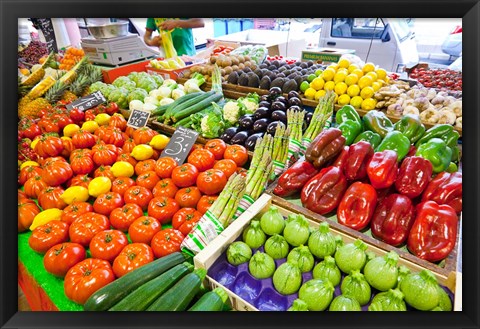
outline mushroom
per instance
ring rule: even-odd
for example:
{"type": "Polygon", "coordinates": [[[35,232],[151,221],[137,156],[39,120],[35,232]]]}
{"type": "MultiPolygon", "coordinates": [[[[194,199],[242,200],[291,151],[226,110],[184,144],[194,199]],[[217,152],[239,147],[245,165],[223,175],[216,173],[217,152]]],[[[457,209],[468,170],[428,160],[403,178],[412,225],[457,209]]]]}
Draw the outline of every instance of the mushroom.
{"type": "Polygon", "coordinates": [[[456,116],[462,116],[462,102],[461,100],[457,100],[448,106],[449,109],[452,109],[456,116]]]}
{"type": "Polygon", "coordinates": [[[455,124],[456,118],[456,116],[454,112],[449,110],[444,110],[437,112],[439,113],[439,117],[437,123],[442,124],[447,124],[451,125],[455,124]]]}

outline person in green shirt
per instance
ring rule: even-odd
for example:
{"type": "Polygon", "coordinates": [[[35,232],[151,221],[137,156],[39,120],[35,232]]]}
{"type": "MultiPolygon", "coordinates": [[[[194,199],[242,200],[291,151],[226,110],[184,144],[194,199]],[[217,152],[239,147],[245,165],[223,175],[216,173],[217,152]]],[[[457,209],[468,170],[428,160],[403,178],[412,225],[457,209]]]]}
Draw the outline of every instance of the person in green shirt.
{"type": "Polygon", "coordinates": [[[171,34],[174,46],[178,56],[185,55],[192,56],[196,54],[192,29],[204,27],[204,22],[202,18],[182,19],[148,18],[146,24],[146,31],[144,35],[144,40],[147,45],[152,46],[161,46],[162,43],[160,35],[153,37],[153,31],[166,30],[168,31],[173,30],[171,34]]]}

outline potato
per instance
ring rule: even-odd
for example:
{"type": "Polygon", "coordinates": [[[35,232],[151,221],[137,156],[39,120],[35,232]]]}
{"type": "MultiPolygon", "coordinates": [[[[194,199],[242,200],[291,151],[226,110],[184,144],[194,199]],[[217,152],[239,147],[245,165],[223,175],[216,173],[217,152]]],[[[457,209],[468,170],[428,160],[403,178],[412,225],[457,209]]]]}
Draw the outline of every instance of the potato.
{"type": "Polygon", "coordinates": [[[245,61],[245,56],[241,55],[239,55],[237,56],[239,63],[244,63],[245,61]]]}
{"type": "Polygon", "coordinates": [[[210,59],[210,63],[215,64],[217,60],[217,56],[211,56],[210,59]]]}
{"type": "Polygon", "coordinates": [[[232,71],[238,71],[239,69],[239,65],[241,64],[237,65],[233,65],[232,67],[232,71]]]}
{"type": "Polygon", "coordinates": [[[224,68],[225,73],[228,77],[228,73],[229,75],[233,70],[231,66],[228,66],[224,68]]]}
{"type": "Polygon", "coordinates": [[[240,63],[238,66],[239,71],[240,70],[243,70],[246,66],[244,63],[240,63]]]}
{"type": "Polygon", "coordinates": [[[233,65],[238,65],[240,62],[238,57],[236,56],[231,56],[232,64],[233,65]]]}

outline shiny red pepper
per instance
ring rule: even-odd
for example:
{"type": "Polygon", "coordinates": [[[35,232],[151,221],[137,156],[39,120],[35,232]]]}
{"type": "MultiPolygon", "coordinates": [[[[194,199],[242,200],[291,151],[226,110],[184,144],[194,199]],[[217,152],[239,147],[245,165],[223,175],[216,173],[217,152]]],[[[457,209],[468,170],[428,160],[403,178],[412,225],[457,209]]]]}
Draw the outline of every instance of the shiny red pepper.
{"type": "Polygon", "coordinates": [[[442,172],[435,177],[428,185],[425,190],[422,196],[422,201],[432,200],[440,204],[446,204],[450,206],[454,209],[457,214],[462,211],[462,173],[458,172],[450,173],[446,172],[442,172]]]}
{"type": "Polygon", "coordinates": [[[393,246],[398,246],[402,244],[407,240],[409,232],[415,219],[414,211],[415,211],[414,207],[410,199],[404,195],[398,194],[391,194],[378,203],[376,208],[370,225],[373,236],[393,246]]]}
{"type": "Polygon", "coordinates": [[[428,160],[418,156],[412,156],[404,159],[402,163],[395,183],[395,187],[398,192],[412,199],[413,199],[421,195],[431,180],[433,168],[431,162],[428,160]]]}
{"type": "Polygon", "coordinates": [[[361,180],[367,176],[367,165],[371,158],[373,157],[374,151],[370,143],[365,141],[361,141],[354,144],[349,147],[348,156],[346,160],[345,159],[344,173],[347,179],[351,181],[356,180],[361,180]]]}
{"type": "Polygon", "coordinates": [[[345,177],[339,168],[331,166],[323,169],[306,184],[301,193],[301,199],[303,206],[312,211],[322,215],[328,214],[336,208],[340,202],[341,199],[347,188],[347,182],[345,177]]]}
{"type": "Polygon", "coordinates": [[[370,180],[372,186],[377,189],[383,189],[392,186],[395,182],[397,175],[398,170],[397,155],[396,151],[388,150],[383,151],[374,153],[373,157],[372,157],[367,166],[367,173],[370,180]]]}
{"type": "Polygon", "coordinates": [[[318,169],[322,168],[326,164],[330,161],[336,158],[343,148],[345,144],[345,138],[342,134],[342,130],[335,128],[331,128],[324,130],[315,138],[307,149],[305,154],[306,160],[310,162],[318,169]]]}
{"type": "Polygon", "coordinates": [[[375,189],[371,185],[359,182],[355,182],[346,191],[337,209],[337,219],[339,223],[355,230],[359,231],[367,227],[374,213],[377,202],[377,194],[375,189]]]}
{"type": "Polygon", "coordinates": [[[307,182],[318,173],[318,169],[317,171],[312,164],[307,161],[303,160],[299,160],[283,173],[279,178],[278,183],[273,192],[279,196],[289,196],[301,191],[307,182]]]}
{"type": "Polygon", "coordinates": [[[341,169],[342,172],[344,172],[345,164],[348,157],[349,146],[344,146],[344,147],[332,165],[341,169]]]}
{"type": "Polygon", "coordinates": [[[407,157],[415,156],[417,149],[415,146],[415,145],[412,144],[410,147],[410,148],[406,156],[407,157]]]}
{"type": "Polygon", "coordinates": [[[458,221],[458,217],[453,208],[448,205],[440,205],[433,201],[427,201],[419,204],[416,209],[417,215],[409,234],[407,244],[408,248],[413,254],[422,259],[432,262],[436,262],[442,260],[448,256],[455,246],[457,234],[458,221]]]}

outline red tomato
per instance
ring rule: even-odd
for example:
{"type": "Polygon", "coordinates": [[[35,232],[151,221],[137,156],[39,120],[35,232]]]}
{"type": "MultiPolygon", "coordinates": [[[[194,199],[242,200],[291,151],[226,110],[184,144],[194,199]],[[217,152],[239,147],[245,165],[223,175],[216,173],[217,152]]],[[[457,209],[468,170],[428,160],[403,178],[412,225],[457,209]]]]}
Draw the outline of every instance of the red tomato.
{"type": "Polygon", "coordinates": [[[198,170],[200,172],[213,168],[215,160],[215,156],[209,150],[205,149],[198,149],[194,151],[188,156],[188,163],[193,164],[198,170]]]}
{"type": "Polygon", "coordinates": [[[119,109],[119,107],[116,102],[111,102],[107,105],[106,110],[106,111],[109,115],[113,115],[112,118],[120,116],[125,120],[126,119],[122,116],[124,115],[115,115],[113,114],[118,113],[119,109]]]}
{"type": "Polygon", "coordinates": [[[229,159],[221,159],[223,160],[219,160],[214,166],[214,169],[216,169],[220,170],[226,175],[227,179],[236,172],[237,168],[237,167],[236,163],[233,160],[229,159]]]}
{"type": "Polygon", "coordinates": [[[24,185],[28,179],[29,179],[36,176],[42,176],[43,172],[42,168],[38,166],[26,166],[28,167],[24,167],[20,172],[18,181],[20,185],[24,185]]]}
{"type": "Polygon", "coordinates": [[[67,184],[68,187],[73,186],[80,186],[84,187],[88,189],[88,186],[92,178],[87,175],[89,174],[84,174],[86,175],[77,175],[71,178],[67,184]]]}
{"type": "Polygon", "coordinates": [[[116,162],[124,161],[129,163],[135,168],[136,164],[137,166],[138,161],[129,154],[125,153],[122,153],[117,156],[116,162]]]}
{"type": "Polygon", "coordinates": [[[72,137],[72,142],[76,149],[87,149],[93,147],[96,143],[96,137],[91,133],[87,131],[81,129],[74,133],[72,137]]]}
{"type": "Polygon", "coordinates": [[[196,184],[201,192],[205,194],[210,195],[216,194],[222,191],[227,183],[227,178],[223,171],[216,169],[210,169],[206,171],[201,173],[200,173],[197,179],[196,184]]]}
{"type": "Polygon", "coordinates": [[[124,204],[123,196],[116,192],[107,192],[97,197],[93,205],[95,212],[107,216],[109,216],[112,211],[117,208],[121,208],[124,204]]]}
{"type": "MultiPolygon", "coordinates": [[[[124,153],[129,154],[131,153],[133,149],[136,145],[136,144],[133,139],[134,138],[128,138],[124,143],[122,149],[124,153]]],[[[128,128],[132,128],[130,127],[127,128],[128,131],[128,128]]]]}
{"type": "Polygon", "coordinates": [[[113,127],[105,127],[103,131],[103,134],[99,135],[100,139],[107,144],[112,144],[118,147],[122,147],[124,145],[125,141],[124,137],[121,130],[119,128],[113,127]]]}
{"type": "Polygon", "coordinates": [[[248,170],[245,170],[247,169],[241,167],[237,167],[237,170],[236,170],[238,174],[244,177],[246,177],[248,170]]]}
{"type": "Polygon", "coordinates": [[[150,128],[146,127],[142,127],[134,131],[132,136],[134,140],[134,141],[137,145],[142,144],[149,144],[153,137],[159,134],[158,133],[158,132],[150,128]]]}
{"type": "Polygon", "coordinates": [[[106,285],[114,281],[115,277],[111,265],[107,261],[93,258],[87,258],[69,269],[65,277],[64,284],[64,290],[66,297],[75,302],[83,305],[92,294],[106,285]]]}
{"type": "Polygon", "coordinates": [[[20,199],[18,202],[18,232],[22,232],[27,230],[31,225],[35,217],[39,212],[40,214],[40,210],[36,203],[32,202],[22,202],[20,199]]]}
{"type": "Polygon", "coordinates": [[[134,243],[127,245],[115,259],[113,263],[113,270],[115,274],[118,278],[140,267],[153,261],[154,259],[154,255],[152,250],[150,246],[144,243],[134,243]]]}
{"type": "Polygon", "coordinates": [[[38,123],[38,125],[44,133],[48,133],[52,132],[55,133],[59,133],[60,129],[58,124],[58,120],[49,119],[45,118],[42,118],[38,123]]]}
{"type": "Polygon", "coordinates": [[[205,195],[203,196],[202,196],[197,204],[197,209],[201,214],[205,214],[206,212],[215,201],[218,197],[217,195],[213,196],[214,195],[210,196],[205,195]]]}
{"type": "Polygon", "coordinates": [[[71,224],[78,218],[82,215],[88,212],[93,212],[93,207],[90,203],[86,202],[74,202],[62,210],[64,212],[62,213],[61,220],[65,222],[70,225],[71,224]]]}
{"type": "Polygon", "coordinates": [[[68,241],[68,235],[69,225],[66,223],[58,220],[54,220],[49,222],[34,229],[31,235],[28,240],[29,246],[35,251],[39,253],[43,254],[54,245],[64,242],[68,241]]]}
{"type": "Polygon", "coordinates": [[[135,167],[135,174],[138,176],[148,171],[155,171],[156,161],[152,159],[148,159],[148,160],[139,161],[135,167]]]}
{"type": "Polygon", "coordinates": [[[157,175],[161,178],[170,178],[172,174],[174,168],[178,165],[176,161],[173,158],[169,157],[164,157],[159,159],[158,159],[155,166],[155,171],[157,175]]]}
{"type": "Polygon", "coordinates": [[[22,127],[22,132],[24,137],[32,140],[37,136],[41,135],[43,133],[42,132],[39,126],[36,124],[32,122],[29,122],[22,127]]]}
{"type": "Polygon", "coordinates": [[[58,129],[59,127],[59,132],[62,131],[63,131],[64,127],[70,124],[75,123],[73,121],[68,115],[64,114],[57,114],[53,116],[53,119],[57,121],[58,129]]]}
{"type": "Polygon", "coordinates": [[[72,139],[62,139],[62,141],[64,148],[61,154],[62,157],[67,158],[69,157],[71,153],[75,148],[71,140],[72,139]]]}
{"type": "Polygon", "coordinates": [[[42,179],[50,186],[57,186],[62,184],[69,180],[73,176],[73,172],[71,166],[67,162],[61,161],[56,161],[48,165],[44,166],[44,171],[42,175],[42,179]]]}
{"type": "Polygon", "coordinates": [[[88,157],[92,158],[92,151],[89,149],[76,149],[72,151],[69,158],[70,162],[77,156],[88,157]]]}
{"type": "Polygon", "coordinates": [[[64,243],[58,244],[50,248],[46,253],[43,259],[43,263],[46,271],[55,276],[60,277],[64,277],[70,268],[71,268],[86,258],[86,251],[83,246],[76,243],[70,243],[66,242],[64,243]]]}
{"type": "Polygon", "coordinates": [[[180,208],[178,204],[174,199],[167,197],[160,197],[156,198],[153,198],[150,202],[148,206],[148,215],[157,219],[163,225],[167,224],[171,222],[173,216],[180,208]]]}
{"type": "Polygon", "coordinates": [[[183,208],[176,212],[172,220],[172,227],[177,230],[178,230],[185,236],[187,236],[195,226],[202,216],[203,214],[193,208],[183,208]]]}
{"type": "Polygon", "coordinates": [[[155,186],[160,180],[160,179],[155,172],[156,171],[147,171],[137,177],[136,181],[136,185],[144,187],[152,191],[155,186]]]}
{"type": "Polygon", "coordinates": [[[173,180],[169,178],[164,178],[159,181],[155,186],[152,191],[154,197],[160,197],[164,196],[166,197],[175,198],[176,192],[177,194],[178,189],[173,182],[173,180]]]}
{"type": "Polygon", "coordinates": [[[102,145],[104,144],[97,144],[92,148],[93,154],[93,160],[96,165],[111,165],[115,162],[118,155],[117,154],[117,149],[114,145],[108,144],[102,145]]]}
{"type": "Polygon", "coordinates": [[[74,122],[74,123],[78,124],[85,120],[85,113],[77,108],[73,108],[70,112],[70,117],[74,122]]]}
{"type": "Polygon", "coordinates": [[[190,187],[179,189],[175,196],[175,200],[181,208],[189,207],[190,208],[195,208],[202,195],[198,187],[192,186],[190,187]]]}
{"type": "Polygon", "coordinates": [[[44,190],[49,186],[43,180],[41,176],[36,176],[27,180],[24,185],[24,189],[25,193],[28,198],[38,199],[38,197],[43,190],[44,190]]]}
{"type": "Polygon", "coordinates": [[[63,209],[68,205],[59,197],[63,194],[64,190],[60,187],[48,187],[41,192],[40,193],[38,197],[38,202],[40,206],[43,210],[53,208],[63,209]]]}
{"type": "Polygon", "coordinates": [[[180,251],[180,246],[184,238],[183,234],[179,231],[174,229],[166,229],[156,233],[151,242],[151,246],[154,254],[156,258],[160,258],[170,254],[176,252],[180,251]]]}
{"type": "Polygon", "coordinates": [[[125,192],[131,187],[135,186],[135,181],[132,179],[128,177],[117,177],[112,183],[111,191],[114,192],[118,193],[122,196],[124,196],[125,192]]]}
{"type": "Polygon", "coordinates": [[[69,232],[71,242],[78,243],[86,247],[88,246],[92,238],[98,233],[102,231],[106,230],[110,228],[110,224],[108,219],[106,216],[92,212],[88,212],[81,215],[70,225],[69,232]]]}
{"type": "Polygon", "coordinates": [[[116,178],[113,174],[111,170],[111,166],[109,165],[100,165],[94,172],[94,178],[99,177],[105,177],[109,178],[112,183],[116,178]]]}
{"type": "Polygon", "coordinates": [[[70,162],[71,168],[74,174],[77,175],[87,174],[91,173],[94,169],[94,163],[92,158],[88,156],[78,155],[77,155],[72,158],[70,158],[70,162]]]}
{"type": "Polygon", "coordinates": [[[128,240],[126,235],[122,231],[116,230],[106,230],[96,234],[91,241],[89,246],[92,257],[105,260],[112,263],[116,257],[120,254],[124,247],[128,245],[128,240]]]}
{"type": "Polygon", "coordinates": [[[186,187],[194,185],[198,176],[199,172],[197,168],[192,164],[186,163],[182,165],[175,168],[172,173],[172,179],[175,185],[179,187],[186,187]]]}
{"type": "Polygon", "coordinates": [[[121,208],[114,209],[111,213],[109,218],[112,226],[116,229],[125,232],[127,232],[130,226],[135,220],[143,215],[143,211],[141,207],[136,204],[132,203],[127,203],[121,208]]]}
{"type": "Polygon", "coordinates": [[[134,221],[130,226],[128,230],[128,233],[132,242],[139,243],[143,243],[150,244],[151,240],[156,233],[162,229],[161,224],[157,219],[152,217],[146,216],[141,216],[134,221]]]}
{"type": "Polygon", "coordinates": [[[223,156],[227,147],[227,145],[223,140],[219,139],[213,139],[208,141],[205,145],[205,149],[211,152],[214,156],[216,160],[220,160],[223,159],[223,156]]]}
{"type": "Polygon", "coordinates": [[[146,210],[150,201],[151,199],[152,201],[153,196],[152,192],[146,188],[139,186],[133,186],[126,190],[125,194],[124,195],[124,199],[125,203],[134,203],[138,205],[144,210],[146,210]]]}
{"type": "Polygon", "coordinates": [[[36,144],[34,149],[37,154],[41,157],[55,157],[61,154],[64,148],[62,140],[58,137],[52,136],[42,136],[36,144]]]}
{"type": "Polygon", "coordinates": [[[240,145],[228,145],[226,149],[224,155],[224,159],[230,159],[234,161],[236,163],[237,167],[242,167],[248,160],[248,153],[245,147],[244,147],[240,145]]]}
{"type": "Polygon", "coordinates": [[[204,148],[202,144],[194,144],[191,149],[189,153],[189,155],[193,153],[194,151],[198,149],[202,149],[204,148]]]}

